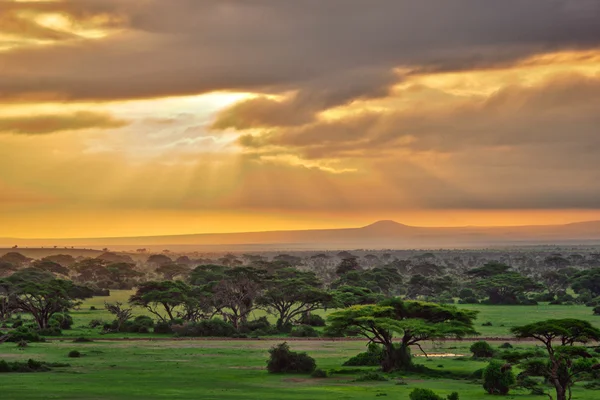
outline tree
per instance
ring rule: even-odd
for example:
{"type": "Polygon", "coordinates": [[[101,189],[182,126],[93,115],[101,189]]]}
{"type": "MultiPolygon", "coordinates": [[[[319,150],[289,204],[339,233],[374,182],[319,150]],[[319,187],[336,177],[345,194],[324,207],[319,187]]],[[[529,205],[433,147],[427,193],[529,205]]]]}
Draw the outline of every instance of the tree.
{"type": "Polygon", "coordinates": [[[571,389],[576,380],[578,375],[584,371],[589,371],[600,368],[600,364],[593,365],[589,362],[575,361],[572,360],[592,357],[585,349],[574,344],[600,340],[600,330],[592,326],[589,322],[576,319],[552,319],[516,327],[510,329],[517,338],[532,339],[540,341],[546,349],[548,356],[548,365],[543,369],[542,374],[554,386],[556,393],[556,400],[562,400],[571,399],[571,389]]]}
{"type": "Polygon", "coordinates": [[[31,261],[31,259],[17,252],[8,252],[0,257],[0,261],[1,261],[7,262],[17,267],[21,267],[27,264],[31,261]]]}
{"type": "Polygon", "coordinates": [[[351,270],[341,275],[336,281],[332,283],[331,287],[335,288],[343,286],[349,286],[364,287],[369,289],[374,292],[381,293],[387,296],[395,294],[402,283],[402,277],[395,268],[389,267],[378,267],[368,270],[351,270]]]}
{"type": "Polygon", "coordinates": [[[375,293],[371,290],[367,288],[354,286],[342,286],[330,292],[332,296],[332,302],[327,306],[333,308],[344,308],[356,305],[375,304],[385,299],[381,293],[375,293]]]}
{"type": "Polygon", "coordinates": [[[148,264],[152,266],[157,267],[164,264],[169,264],[173,262],[173,260],[169,257],[165,255],[161,254],[154,254],[149,256],[146,262],[148,264]]]}
{"type": "Polygon", "coordinates": [[[177,276],[184,275],[188,274],[190,270],[188,266],[184,264],[178,264],[172,263],[170,264],[164,264],[158,267],[156,270],[157,273],[162,274],[165,280],[173,280],[177,276]]]}
{"type": "Polygon", "coordinates": [[[138,288],[135,294],[130,297],[129,302],[130,304],[144,307],[166,323],[167,319],[158,309],[162,308],[171,322],[175,319],[175,309],[186,302],[191,288],[183,282],[177,281],[164,281],[160,282],[152,281],[141,284],[138,288]]]}
{"type": "Polygon", "coordinates": [[[122,325],[129,320],[132,316],[132,308],[123,307],[123,305],[120,301],[113,304],[105,302],[105,309],[116,317],[117,325],[116,331],[120,331],[122,325]]]}
{"type": "Polygon", "coordinates": [[[76,305],[76,300],[79,292],[73,282],[65,280],[56,279],[51,275],[47,275],[42,279],[43,273],[37,274],[31,271],[26,271],[24,274],[16,273],[10,277],[0,281],[0,286],[3,292],[7,293],[9,297],[14,303],[15,307],[24,312],[28,312],[32,315],[40,329],[48,328],[51,317],[56,313],[65,312],[76,305]]]}
{"type": "Polygon", "coordinates": [[[279,329],[290,323],[296,318],[302,315],[323,307],[324,304],[331,301],[332,296],[320,288],[321,284],[313,272],[302,272],[293,268],[285,268],[277,271],[265,281],[266,290],[256,299],[259,306],[277,317],[277,325],[279,329]]]}
{"type": "Polygon", "coordinates": [[[213,282],[209,284],[213,305],[218,309],[220,313],[232,323],[236,329],[246,322],[248,316],[255,307],[255,301],[260,292],[261,283],[264,278],[264,271],[249,267],[238,267],[225,270],[223,278],[217,282],[213,282]]]}
{"type": "Polygon", "coordinates": [[[382,369],[387,372],[398,369],[409,369],[413,366],[410,354],[410,346],[417,346],[425,353],[419,344],[424,340],[430,340],[449,337],[460,338],[466,335],[473,335],[477,334],[472,325],[477,312],[466,310],[460,310],[453,306],[414,301],[404,301],[398,298],[385,300],[375,305],[366,305],[354,306],[331,314],[328,318],[330,323],[329,330],[336,332],[342,332],[350,329],[357,330],[372,343],[382,344],[385,353],[382,363],[382,369]],[[394,334],[400,334],[400,339],[398,345],[394,341],[394,334]]]}
{"type": "Polygon", "coordinates": [[[52,261],[41,259],[43,260],[37,260],[33,262],[32,267],[55,274],[68,276],[69,270],[65,267],[58,263],[52,261]]]}
{"type": "Polygon", "coordinates": [[[343,258],[339,265],[336,268],[336,273],[339,277],[340,276],[347,273],[351,271],[356,271],[361,270],[361,268],[357,261],[357,257],[351,256],[343,258]]]}
{"type": "Polygon", "coordinates": [[[124,287],[130,285],[130,281],[134,278],[139,277],[144,275],[143,273],[135,270],[134,268],[134,264],[122,262],[118,262],[106,266],[110,280],[118,284],[119,287],[124,287]]]}
{"type": "Polygon", "coordinates": [[[476,287],[488,296],[490,304],[518,304],[522,301],[519,298],[530,292],[538,292],[543,290],[543,286],[529,278],[522,275],[516,272],[509,272],[488,277],[481,280],[476,283],[476,287]]]}
{"type": "Polygon", "coordinates": [[[50,261],[61,265],[64,267],[69,267],[76,263],[76,260],[70,255],[60,254],[56,254],[58,255],[52,255],[42,258],[41,261],[50,261]]]}
{"type": "Polygon", "coordinates": [[[592,268],[592,269],[581,271],[574,274],[571,279],[571,285],[573,289],[576,293],[580,293],[586,289],[590,291],[594,297],[600,296],[600,268],[592,268]]]}
{"type": "Polygon", "coordinates": [[[489,262],[485,264],[482,267],[474,268],[466,272],[469,275],[478,278],[488,278],[493,276],[507,273],[511,268],[511,267],[505,264],[493,261],[494,262],[489,262]]]}
{"type": "Polygon", "coordinates": [[[493,360],[488,365],[483,372],[483,387],[489,394],[504,395],[508,394],[511,386],[515,384],[515,377],[509,364],[504,364],[499,361],[493,360]]]}

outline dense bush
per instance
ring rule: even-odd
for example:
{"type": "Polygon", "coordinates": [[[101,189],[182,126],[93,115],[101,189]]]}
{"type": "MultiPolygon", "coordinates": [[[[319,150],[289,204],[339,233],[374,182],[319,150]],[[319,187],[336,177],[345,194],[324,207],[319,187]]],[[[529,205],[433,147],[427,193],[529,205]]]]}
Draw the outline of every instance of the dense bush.
{"type": "Polygon", "coordinates": [[[25,326],[22,326],[10,332],[10,336],[7,340],[7,342],[13,342],[17,343],[22,341],[31,342],[39,342],[44,340],[37,331],[25,326]]]}
{"type": "Polygon", "coordinates": [[[315,314],[303,314],[299,321],[298,322],[303,325],[307,325],[315,327],[324,327],[326,324],[326,320],[319,315],[315,314]]]}
{"type": "Polygon", "coordinates": [[[256,333],[264,335],[269,334],[274,334],[278,333],[276,328],[268,321],[267,317],[264,316],[254,320],[248,321],[240,328],[240,332],[249,333],[256,333]]]}
{"type": "Polygon", "coordinates": [[[307,325],[301,325],[292,329],[291,333],[290,331],[290,336],[295,337],[318,337],[319,335],[317,331],[311,326],[307,325]]]}
{"type": "Polygon", "coordinates": [[[73,324],[73,320],[72,316],[67,313],[56,313],[52,315],[49,321],[50,327],[57,327],[62,330],[66,330],[71,329],[73,324]]]}
{"type": "Polygon", "coordinates": [[[90,321],[88,325],[89,328],[95,328],[100,327],[105,325],[105,322],[101,320],[97,319],[94,319],[90,321]]]}
{"type": "Polygon", "coordinates": [[[126,321],[119,327],[117,319],[110,323],[104,323],[104,331],[112,332],[116,331],[120,332],[135,333],[149,333],[154,326],[154,322],[151,317],[145,316],[137,316],[134,320],[130,320],[126,321]]]}
{"type": "Polygon", "coordinates": [[[69,358],[77,358],[81,357],[81,353],[80,352],[76,350],[73,350],[69,352],[68,355],[69,358]]]}
{"type": "Polygon", "coordinates": [[[328,373],[328,372],[322,369],[316,369],[312,372],[311,377],[314,378],[327,378],[329,374],[328,373]]]}
{"type": "Polygon", "coordinates": [[[596,315],[600,315],[600,306],[597,306],[593,308],[593,314],[596,315]]]}
{"type": "Polygon", "coordinates": [[[356,377],[355,382],[360,382],[379,381],[386,381],[389,379],[379,372],[375,371],[370,371],[362,374],[357,378],[356,377]]]}
{"type": "Polygon", "coordinates": [[[346,366],[380,366],[384,356],[384,353],[382,347],[374,343],[370,343],[367,349],[367,352],[360,353],[346,361],[343,365],[346,366]]]}
{"type": "Polygon", "coordinates": [[[267,363],[267,368],[270,373],[311,373],[315,370],[316,366],[315,360],[306,354],[307,353],[294,352],[290,350],[288,345],[284,342],[271,348],[269,351],[270,357],[267,363]]]}
{"type": "Polygon", "coordinates": [[[170,334],[174,333],[173,331],[170,323],[163,321],[158,321],[154,326],[153,331],[154,333],[161,334],[170,334]]]}
{"type": "Polygon", "coordinates": [[[205,320],[198,322],[192,322],[179,325],[173,325],[172,329],[175,334],[179,336],[217,337],[232,337],[238,333],[236,329],[229,323],[217,318],[209,320],[205,320]]]}
{"type": "Polygon", "coordinates": [[[17,361],[13,362],[7,362],[4,360],[0,360],[0,373],[16,373],[39,372],[43,372],[50,371],[52,367],[64,367],[69,366],[69,364],[55,363],[48,363],[36,361],[30,358],[27,362],[21,362],[17,361]]]}
{"type": "Polygon", "coordinates": [[[503,364],[497,361],[491,361],[483,372],[483,388],[490,394],[495,394],[504,395],[508,394],[511,386],[515,384],[515,377],[509,364],[503,364]]]}
{"type": "MultiPolygon", "coordinates": [[[[411,400],[445,400],[440,396],[436,394],[436,393],[429,389],[420,388],[416,388],[410,393],[409,398],[411,400]]],[[[447,400],[459,400],[459,395],[456,391],[447,396],[447,400]]]]}
{"type": "Polygon", "coordinates": [[[44,336],[58,336],[62,335],[62,333],[61,329],[57,326],[52,326],[47,328],[41,329],[38,330],[39,335],[44,336]]]}
{"type": "Polygon", "coordinates": [[[473,357],[480,358],[488,358],[493,357],[494,353],[493,349],[489,343],[485,341],[479,341],[474,343],[470,346],[470,350],[473,354],[473,357]]]}

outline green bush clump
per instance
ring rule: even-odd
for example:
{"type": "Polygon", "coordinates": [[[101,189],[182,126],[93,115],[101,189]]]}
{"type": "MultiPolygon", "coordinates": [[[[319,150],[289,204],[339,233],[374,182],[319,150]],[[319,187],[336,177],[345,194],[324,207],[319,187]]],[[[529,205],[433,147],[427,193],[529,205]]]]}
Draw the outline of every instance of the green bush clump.
{"type": "MultiPolygon", "coordinates": [[[[409,400],[445,400],[441,396],[436,394],[436,393],[429,389],[419,388],[415,388],[409,395],[409,400]]],[[[446,397],[447,400],[459,400],[459,395],[456,391],[446,397]]]]}
{"type": "Polygon", "coordinates": [[[52,367],[60,367],[69,366],[69,364],[49,363],[40,362],[32,359],[30,359],[26,362],[21,362],[17,361],[13,362],[8,362],[4,360],[0,360],[0,373],[20,373],[39,372],[43,372],[50,371],[52,367]]]}
{"type": "Polygon", "coordinates": [[[326,378],[329,376],[328,372],[322,369],[318,368],[313,371],[311,375],[312,378],[326,378]]]}
{"type": "Polygon", "coordinates": [[[66,313],[57,313],[53,314],[49,321],[49,327],[56,327],[62,330],[70,330],[73,324],[73,319],[71,315],[65,312],[66,313]]]}
{"type": "Polygon", "coordinates": [[[68,355],[69,358],[77,358],[81,357],[82,354],[78,351],[77,350],[73,350],[69,352],[68,355]]]}
{"type": "Polygon", "coordinates": [[[512,349],[513,347],[510,343],[506,342],[502,344],[499,347],[499,348],[504,349],[512,349]]]}
{"type": "Polygon", "coordinates": [[[173,332],[172,328],[170,323],[163,321],[158,321],[154,326],[153,331],[154,333],[161,334],[172,334],[173,332]]]}
{"type": "Polygon", "coordinates": [[[205,320],[198,322],[192,322],[179,325],[173,325],[172,329],[175,334],[179,336],[195,337],[232,337],[239,332],[229,323],[217,318],[209,320],[205,320]]]}
{"type": "Polygon", "coordinates": [[[370,371],[364,373],[354,380],[357,382],[379,381],[388,381],[388,379],[384,375],[379,372],[374,371],[370,371]]]}
{"type": "Polygon", "coordinates": [[[89,322],[88,327],[94,329],[92,328],[97,328],[105,325],[105,322],[99,319],[94,319],[89,322]]]}
{"type": "Polygon", "coordinates": [[[324,327],[326,324],[326,320],[319,315],[315,314],[303,314],[299,321],[298,322],[303,325],[307,325],[315,327],[324,327]]]}
{"type": "Polygon", "coordinates": [[[112,323],[104,323],[103,331],[112,332],[119,331],[117,332],[138,333],[149,333],[154,326],[154,322],[151,317],[145,316],[138,316],[133,320],[125,321],[119,328],[118,321],[114,320],[112,323]]]}
{"type": "Polygon", "coordinates": [[[290,336],[295,337],[318,337],[319,335],[318,333],[312,326],[308,325],[301,325],[292,329],[290,333],[290,336]]]}
{"type": "Polygon", "coordinates": [[[344,362],[343,366],[380,366],[384,356],[384,353],[382,347],[374,343],[370,343],[367,348],[367,352],[360,353],[357,355],[344,362]]]}
{"type": "Polygon", "coordinates": [[[491,361],[483,372],[483,387],[489,394],[506,395],[509,391],[511,386],[515,384],[516,380],[509,364],[503,364],[497,361],[491,361]]]}
{"type": "Polygon", "coordinates": [[[38,332],[25,326],[22,326],[10,332],[10,336],[7,340],[7,342],[13,342],[17,343],[22,341],[31,342],[39,342],[43,341],[43,339],[38,332]]]}
{"type": "Polygon", "coordinates": [[[303,352],[295,352],[290,350],[288,345],[285,342],[272,347],[269,351],[270,356],[267,362],[267,369],[269,373],[312,373],[316,367],[316,363],[314,359],[303,352]]]}
{"type": "Polygon", "coordinates": [[[268,321],[267,317],[264,316],[254,320],[248,321],[240,327],[239,331],[243,333],[251,333],[255,336],[273,335],[279,333],[276,327],[268,321]]]}
{"type": "Polygon", "coordinates": [[[470,350],[473,354],[473,357],[478,358],[489,358],[493,357],[494,353],[493,349],[489,343],[485,341],[479,341],[474,343],[470,346],[470,350]]]}
{"type": "Polygon", "coordinates": [[[61,329],[57,326],[52,326],[47,328],[41,329],[38,330],[39,335],[44,336],[59,336],[63,335],[61,329]]]}

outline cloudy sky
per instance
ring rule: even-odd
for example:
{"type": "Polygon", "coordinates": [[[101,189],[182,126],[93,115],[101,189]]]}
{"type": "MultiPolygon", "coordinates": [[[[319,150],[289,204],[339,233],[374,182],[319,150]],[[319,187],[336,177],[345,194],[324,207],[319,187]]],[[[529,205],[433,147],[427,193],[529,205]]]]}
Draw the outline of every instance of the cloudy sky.
{"type": "Polygon", "coordinates": [[[600,219],[600,0],[299,0],[0,0],[0,237],[70,237],[139,235],[359,226],[382,218],[425,226],[545,224],[600,219]]]}

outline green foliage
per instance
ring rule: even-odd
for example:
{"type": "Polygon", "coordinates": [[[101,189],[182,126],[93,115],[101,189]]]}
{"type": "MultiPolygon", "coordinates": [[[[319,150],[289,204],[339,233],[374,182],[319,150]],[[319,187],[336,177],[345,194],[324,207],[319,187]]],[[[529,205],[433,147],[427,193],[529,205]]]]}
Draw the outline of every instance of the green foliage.
{"type": "Polygon", "coordinates": [[[327,324],[324,318],[317,314],[308,314],[304,313],[298,322],[303,325],[307,325],[315,327],[323,327],[327,324]]]}
{"type": "Polygon", "coordinates": [[[4,360],[0,360],[0,373],[22,373],[41,372],[45,372],[50,371],[52,367],[60,367],[69,366],[69,364],[53,363],[49,363],[41,362],[31,359],[26,362],[15,361],[13,362],[8,362],[4,360]]]}
{"type": "Polygon", "coordinates": [[[490,394],[497,394],[504,395],[508,394],[511,386],[514,385],[516,381],[510,365],[504,364],[495,360],[490,362],[483,372],[483,388],[490,394]]]}
{"type": "Polygon", "coordinates": [[[153,332],[159,334],[172,334],[173,332],[172,328],[170,323],[165,321],[157,321],[153,329],[153,332]]]}
{"type": "Polygon", "coordinates": [[[232,337],[238,333],[236,329],[231,324],[220,319],[215,318],[210,320],[205,320],[198,322],[192,322],[179,325],[173,325],[172,329],[176,335],[180,336],[197,337],[232,337]]]}
{"type": "Polygon", "coordinates": [[[381,365],[384,356],[384,352],[382,347],[374,343],[370,343],[366,352],[362,352],[346,361],[343,365],[346,366],[377,366],[381,365]]]}
{"type": "Polygon", "coordinates": [[[322,369],[318,368],[311,373],[311,377],[314,378],[326,378],[329,376],[328,372],[322,369]]]}
{"type": "Polygon", "coordinates": [[[522,295],[531,292],[538,292],[544,289],[542,285],[516,272],[507,272],[502,274],[486,277],[476,282],[476,288],[487,295],[489,304],[528,304],[530,301],[522,295]]]}
{"type": "Polygon", "coordinates": [[[357,378],[356,377],[355,382],[363,382],[378,381],[382,382],[383,381],[389,381],[387,380],[389,379],[379,372],[374,371],[370,371],[362,374],[357,378]]]}
{"type": "Polygon", "coordinates": [[[20,326],[20,327],[10,332],[10,336],[7,340],[7,342],[13,342],[17,343],[22,341],[31,342],[39,342],[44,340],[40,335],[39,332],[28,327],[20,326]]]}
{"type": "Polygon", "coordinates": [[[319,335],[317,331],[312,326],[306,325],[301,325],[296,327],[295,327],[291,330],[290,335],[290,336],[295,337],[318,337],[319,335]]]}
{"type": "Polygon", "coordinates": [[[470,350],[473,354],[473,357],[482,358],[488,358],[493,357],[494,353],[493,349],[489,343],[485,341],[479,341],[474,343],[470,346],[470,350]]]}
{"type": "MultiPolygon", "coordinates": [[[[409,398],[411,400],[445,400],[440,396],[436,394],[436,393],[429,389],[421,388],[416,388],[411,391],[409,398]]],[[[459,400],[459,395],[456,391],[446,397],[447,400],[459,400]]]]}
{"type": "Polygon", "coordinates": [[[311,373],[315,370],[316,366],[315,360],[305,353],[294,352],[290,350],[288,345],[285,342],[272,347],[269,351],[270,356],[267,362],[267,369],[269,373],[311,373]]]}
{"type": "Polygon", "coordinates": [[[69,352],[68,355],[69,358],[77,358],[81,357],[82,354],[78,351],[77,350],[73,350],[69,352]]]}
{"type": "Polygon", "coordinates": [[[64,313],[57,313],[53,314],[49,321],[49,325],[51,326],[55,326],[62,330],[70,330],[73,324],[73,319],[71,315],[63,312],[64,313]]]}

